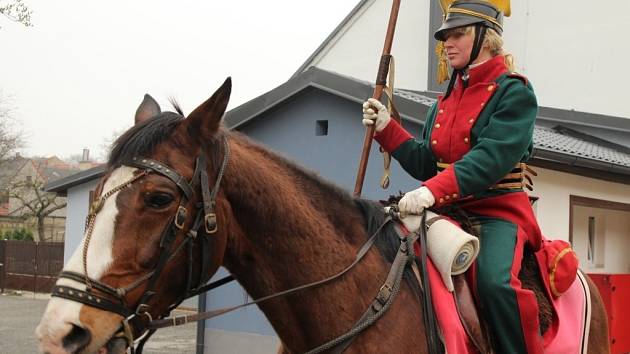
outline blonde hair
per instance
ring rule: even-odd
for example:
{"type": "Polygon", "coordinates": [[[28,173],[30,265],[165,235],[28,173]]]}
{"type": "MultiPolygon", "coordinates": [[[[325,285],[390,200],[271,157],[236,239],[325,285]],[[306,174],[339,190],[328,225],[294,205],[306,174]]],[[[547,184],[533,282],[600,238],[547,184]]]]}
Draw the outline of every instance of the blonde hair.
{"type": "MultiPolygon", "coordinates": [[[[486,33],[484,38],[483,47],[487,48],[491,55],[494,57],[498,55],[503,55],[505,64],[509,72],[514,72],[515,70],[514,58],[512,54],[506,52],[503,48],[504,43],[502,37],[493,29],[487,27],[486,33]]],[[[473,26],[469,26],[472,30],[473,26]]]]}
{"type": "MultiPolygon", "coordinates": [[[[493,28],[487,28],[483,43],[483,47],[488,49],[492,57],[503,54],[506,67],[510,72],[514,72],[515,70],[514,58],[512,54],[506,52],[503,48],[504,43],[502,38],[493,28]]],[[[475,26],[471,25],[469,26],[459,27],[447,30],[445,37],[447,38],[452,35],[474,35],[475,26]]]]}

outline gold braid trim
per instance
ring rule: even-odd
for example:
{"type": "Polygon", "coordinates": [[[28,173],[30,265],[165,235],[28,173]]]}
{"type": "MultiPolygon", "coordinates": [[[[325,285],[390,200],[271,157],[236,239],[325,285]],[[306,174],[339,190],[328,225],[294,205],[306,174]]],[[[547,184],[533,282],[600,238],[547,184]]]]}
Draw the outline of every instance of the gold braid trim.
{"type": "Polygon", "coordinates": [[[572,251],[571,247],[566,247],[568,248],[565,248],[555,256],[552,262],[552,268],[550,274],[550,287],[552,292],[556,297],[560,297],[561,294],[557,289],[555,285],[555,278],[557,266],[561,258],[568,253],[572,251]]]}
{"type": "Polygon", "coordinates": [[[459,13],[479,18],[489,21],[496,25],[502,30],[503,30],[503,28],[501,24],[494,18],[474,11],[458,8],[449,8],[447,12],[450,13],[459,13]]]}

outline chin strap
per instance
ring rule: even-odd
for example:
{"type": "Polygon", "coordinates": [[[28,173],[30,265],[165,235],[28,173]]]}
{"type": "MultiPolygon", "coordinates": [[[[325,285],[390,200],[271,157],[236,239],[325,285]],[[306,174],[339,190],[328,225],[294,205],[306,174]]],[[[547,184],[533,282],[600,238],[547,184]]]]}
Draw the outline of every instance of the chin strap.
{"type": "Polygon", "coordinates": [[[468,70],[469,66],[476,60],[478,56],[481,51],[485,37],[486,31],[486,27],[478,23],[475,26],[475,35],[469,61],[463,69],[454,69],[450,79],[448,87],[443,99],[443,100],[447,99],[450,95],[452,91],[457,80],[458,75],[461,75],[468,70]]]}

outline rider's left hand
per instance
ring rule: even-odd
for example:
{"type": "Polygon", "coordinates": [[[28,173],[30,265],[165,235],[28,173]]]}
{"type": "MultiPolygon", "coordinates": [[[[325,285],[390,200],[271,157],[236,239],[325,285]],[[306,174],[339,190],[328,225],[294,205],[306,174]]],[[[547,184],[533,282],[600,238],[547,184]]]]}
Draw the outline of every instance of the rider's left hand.
{"type": "Polygon", "coordinates": [[[435,199],[433,195],[429,189],[425,187],[420,187],[420,188],[406,193],[400,200],[398,204],[399,209],[401,213],[414,214],[421,214],[425,208],[428,208],[434,205],[435,199]]]}

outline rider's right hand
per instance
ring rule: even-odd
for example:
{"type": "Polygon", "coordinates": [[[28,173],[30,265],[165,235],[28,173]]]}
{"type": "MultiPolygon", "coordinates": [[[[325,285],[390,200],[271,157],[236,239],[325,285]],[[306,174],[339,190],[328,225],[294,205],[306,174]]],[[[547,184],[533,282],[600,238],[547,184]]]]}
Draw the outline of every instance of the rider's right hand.
{"type": "Polygon", "coordinates": [[[362,122],[364,126],[375,125],[375,131],[378,132],[382,131],[389,123],[391,119],[390,114],[385,106],[379,101],[373,98],[371,98],[363,103],[363,118],[362,122]]]}

